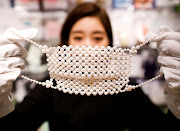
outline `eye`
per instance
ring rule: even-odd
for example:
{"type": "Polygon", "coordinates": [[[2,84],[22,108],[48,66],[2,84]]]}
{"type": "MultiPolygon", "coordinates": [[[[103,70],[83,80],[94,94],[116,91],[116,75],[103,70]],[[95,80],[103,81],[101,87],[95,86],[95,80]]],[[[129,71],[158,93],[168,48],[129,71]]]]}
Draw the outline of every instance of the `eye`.
{"type": "Polygon", "coordinates": [[[74,40],[78,40],[76,41],[82,40],[82,37],[74,37],[74,40]]]}
{"type": "Polygon", "coordinates": [[[104,39],[101,37],[95,37],[94,40],[97,41],[102,41],[104,39]]]}

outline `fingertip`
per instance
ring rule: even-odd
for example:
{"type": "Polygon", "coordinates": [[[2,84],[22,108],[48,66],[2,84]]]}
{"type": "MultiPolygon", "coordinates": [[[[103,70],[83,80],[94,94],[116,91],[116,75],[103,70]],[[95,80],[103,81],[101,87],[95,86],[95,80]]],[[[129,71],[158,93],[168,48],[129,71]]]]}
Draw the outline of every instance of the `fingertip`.
{"type": "Polygon", "coordinates": [[[31,39],[35,37],[38,33],[38,29],[36,28],[29,28],[27,29],[18,31],[18,34],[26,39],[31,39]]]}
{"type": "Polygon", "coordinates": [[[11,32],[10,33],[17,31],[17,29],[10,27],[12,28],[8,28],[5,32],[5,33],[9,32],[7,33],[11,32]]]}
{"type": "Polygon", "coordinates": [[[30,28],[22,30],[19,30],[15,28],[8,28],[5,32],[4,34],[8,39],[13,41],[16,42],[20,40],[21,40],[21,38],[15,35],[14,34],[14,33],[26,39],[31,39],[35,37],[38,33],[38,29],[36,28],[30,28]]]}
{"type": "Polygon", "coordinates": [[[168,32],[174,32],[174,30],[170,27],[166,25],[161,25],[158,31],[159,32],[163,32],[161,31],[168,32]]]}
{"type": "Polygon", "coordinates": [[[147,40],[152,39],[152,41],[154,40],[152,38],[156,36],[156,34],[152,32],[150,32],[145,35],[145,40],[147,40]]]}
{"type": "Polygon", "coordinates": [[[28,30],[27,33],[28,31],[30,35],[29,36],[30,38],[34,38],[38,33],[38,29],[36,28],[30,28],[26,30],[28,30]]]}

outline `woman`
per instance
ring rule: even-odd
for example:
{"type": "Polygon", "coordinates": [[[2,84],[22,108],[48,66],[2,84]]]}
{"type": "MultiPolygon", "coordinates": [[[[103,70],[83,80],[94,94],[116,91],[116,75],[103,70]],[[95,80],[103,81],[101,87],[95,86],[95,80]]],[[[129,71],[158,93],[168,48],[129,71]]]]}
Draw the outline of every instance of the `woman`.
{"type": "Polygon", "coordinates": [[[103,46],[112,46],[113,40],[112,35],[112,31],[109,19],[107,14],[105,10],[94,4],[90,3],[85,3],[76,7],[68,16],[63,26],[61,34],[61,45],[65,44],[66,45],[80,46],[82,45],[103,46]]]}
{"type": "MultiPolygon", "coordinates": [[[[132,124],[137,122],[139,124],[141,123],[149,125],[155,124],[160,121],[166,120],[170,118],[164,114],[154,105],[150,101],[143,93],[141,89],[137,89],[130,92],[126,92],[121,94],[96,96],[84,96],[72,94],[64,93],[57,90],[49,89],[42,87],[37,85],[25,98],[23,102],[19,104],[17,104],[15,110],[11,113],[7,115],[2,118],[2,122],[7,124],[10,126],[6,126],[6,130],[12,129],[23,130],[36,130],[44,121],[48,121],[50,126],[50,130],[77,129],[115,129],[123,130],[127,128],[136,130],[148,130],[151,128],[149,126],[147,127],[139,125],[135,128],[130,128],[132,124]]],[[[61,45],[65,44],[67,45],[80,46],[84,45],[89,46],[89,45],[96,46],[112,46],[112,32],[110,24],[109,19],[104,9],[93,3],[84,3],[84,4],[77,6],[68,16],[66,20],[62,29],[61,36],[61,45]]],[[[132,79],[130,84],[136,84],[132,79]]],[[[172,116],[173,120],[175,118],[172,116]]]]}

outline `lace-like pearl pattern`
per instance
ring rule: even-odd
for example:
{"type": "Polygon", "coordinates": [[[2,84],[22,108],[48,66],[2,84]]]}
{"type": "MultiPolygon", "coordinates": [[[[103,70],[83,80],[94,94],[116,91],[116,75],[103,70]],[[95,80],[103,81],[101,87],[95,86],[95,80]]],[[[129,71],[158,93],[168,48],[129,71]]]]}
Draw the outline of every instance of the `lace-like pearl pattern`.
{"type": "Polygon", "coordinates": [[[84,94],[95,94],[93,95],[100,94],[111,94],[121,92],[123,87],[128,86],[130,70],[131,62],[131,55],[127,55],[123,49],[114,47],[94,47],[88,46],[90,47],[81,46],[83,47],[64,46],[60,47],[58,47],[49,49],[48,52],[54,52],[51,54],[47,54],[48,69],[51,78],[56,80],[58,89],[63,90],[63,92],[75,93],[75,94],[79,93],[83,95],[84,94]]]}
{"type": "MultiPolygon", "coordinates": [[[[52,47],[42,46],[31,40],[25,39],[16,33],[12,32],[17,36],[39,47],[42,51],[42,53],[46,53],[47,59],[47,63],[49,74],[51,79],[44,82],[39,82],[22,75],[21,77],[32,82],[45,86],[48,88],[52,88],[57,89],[60,91],[71,93],[85,95],[100,95],[117,94],[120,92],[130,91],[154,80],[159,78],[162,75],[159,75],[141,84],[137,85],[128,85],[129,81],[132,55],[137,53],[137,50],[146,44],[151,41],[151,39],[139,45],[124,49],[115,47],[99,47],[95,46],[95,47],[88,46],[88,47],[83,46],[81,47],[75,46],[77,47],[69,46],[62,46],[52,47]],[[55,79],[57,85],[53,87],[53,79],[55,79]]],[[[160,35],[162,32],[153,37],[152,39],[160,35]]]]}

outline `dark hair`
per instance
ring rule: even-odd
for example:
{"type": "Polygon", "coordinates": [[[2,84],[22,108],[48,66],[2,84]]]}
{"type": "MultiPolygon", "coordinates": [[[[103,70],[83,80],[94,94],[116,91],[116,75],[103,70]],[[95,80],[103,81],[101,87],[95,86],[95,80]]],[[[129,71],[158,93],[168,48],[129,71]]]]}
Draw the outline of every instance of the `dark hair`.
{"type": "Polygon", "coordinates": [[[109,41],[109,46],[112,46],[113,41],[112,32],[110,21],[108,16],[105,10],[95,3],[90,2],[86,2],[86,3],[81,4],[77,6],[70,12],[63,25],[61,32],[60,42],[60,46],[64,45],[68,45],[68,42],[71,29],[76,22],[80,19],[87,16],[94,16],[99,18],[102,23],[105,30],[107,34],[109,41]]]}

